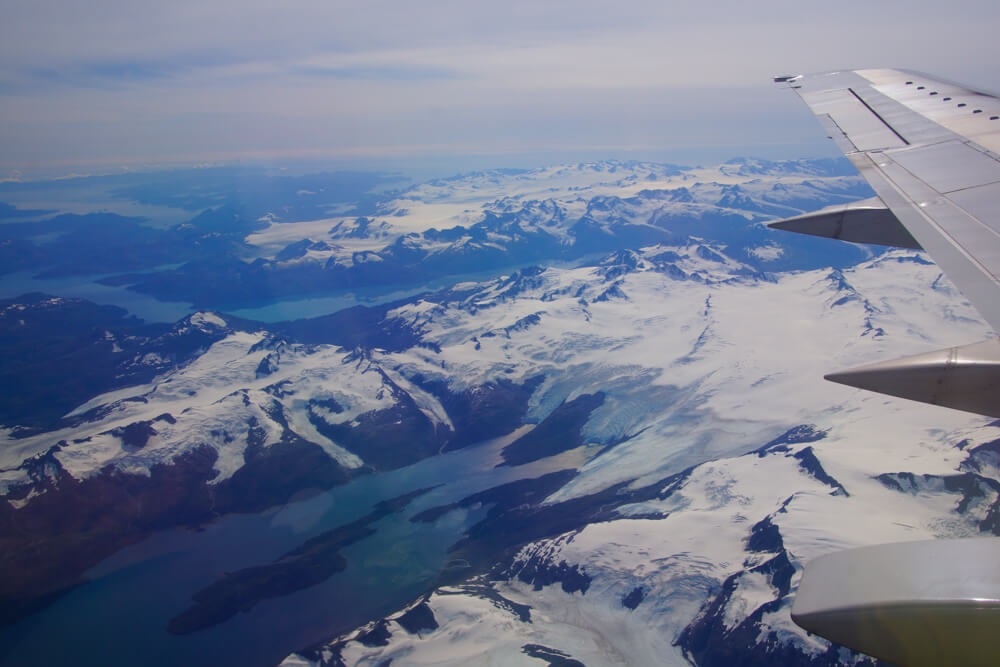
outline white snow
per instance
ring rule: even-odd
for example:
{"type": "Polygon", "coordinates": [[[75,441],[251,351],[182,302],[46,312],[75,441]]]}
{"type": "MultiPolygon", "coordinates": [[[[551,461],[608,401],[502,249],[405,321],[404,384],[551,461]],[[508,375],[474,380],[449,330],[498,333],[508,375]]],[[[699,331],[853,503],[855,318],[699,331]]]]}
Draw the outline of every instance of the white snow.
{"type": "Polygon", "coordinates": [[[190,319],[191,325],[198,327],[213,326],[219,328],[225,328],[227,325],[225,321],[215,313],[207,312],[198,312],[191,315],[190,319]]]}
{"type": "Polygon", "coordinates": [[[247,243],[258,247],[269,255],[273,255],[288,245],[305,238],[322,239],[328,239],[328,231],[344,218],[329,218],[317,220],[290,223],[284,222],[271,222],[267,228],[254,233],[246,237],[247,243]]]}
{"type": "MultiPolygon", "coordinates": [[[[380,363],[403,374],[443,379],[459,390],[505,376],[516,381],[544,373],[547,381],[536,392],[532,417],[541,419],[564,400],[601,390],[607,394],[606,405],[594,412],[586,430],[590,437],[607,442],[613,436],[636,436],[585,466],[580,476],[551,500],[592,492],[611,483],[640,477],[640,484],[704,459],[737,453],[767,441],[793,424],[811,422],[843,412],[857,392],[822,380],[823,373],[839,368],[985,338],[991,332],[942,280],[936,266],[910,261],[915,255],[901,250],[843,272],[852,300],[830,307],[845,294],[825,270],[780,275],[775,282],[731,278],[738,265],[701,259],[694,246],[671,249],[682,257],[675,266],[704,281],[678,281],[652,269],[649,261],[614,281],[626,299],[594,301],[609,285],[596,268],[546,269],[513,299],[503,297],[509,281],[498,279],[464,302],[432,304],[426,300],[389,313],[424,332],[424,340],[441,346],[440,354],[422,348],[378,356],[380,363]],[[539,313],[541,323],[511,330],[515,322],[539,313]],[[882,328],[880,337],[865,327],[882,328]]],[[[651,258],[666,249],[650,248],[642,256],[651,258]]]]}
{"type": "MultiPolygon", "coordinates": [[[[229,477],[242,466],[251,422],[266,431],[265,446],[279,441],[282,429],[262,406],[278,404],[291,430],[306,440],[319,445],[340,464],[352,468],[364,465],[361,459],[320,433],[310,419],[311,414],[332,424],[347,423],[370,411],[384,409],[396,403],[391,387],[386,383],[376,363],[351,357],[346,351],[330,346],[281,345],[277,351],[264,348],[248,352],[266,336],[262,333],[233,332],[184,367],[167,372],[150,383],[103,394],[76,408],[71,415],[81,415],[94,408],[103,408],[100,418],[76,426],[22,438],[12,437],[10,430],[3,434],[1,469],[12,471],[10,479],[0,478],[0,486],[5,489],[26,478],[17,468],[25,460],[65,440],[56,457],[67,472],[78,478],[93,475],[108,465],[132,472],[148,473],[152,465],[167,463],[194,447],[207,444],[217,451],[215,483],[229,477]],[[129,453],[112,431],[138,421],[151,421],[156,433],[143,448],[129,453]],[[310,400],[334,399],[344,410],[338,413],[308,404],[310,400]],[[258,378],[255,371],[268,355],[277,367],[273,373],[258,378]],[[269,386],[281,384],[281,397],[263,391],[269,386]],[[177,423],[155,419],[164,414],[170,415],[177,423]]],[[[400,376],[399,385],[414,392],[414,401],[434,421],[450,427],[450,420],[438,401],[400,376]]],[[[212,316],[200,321],[212,324],[212,316]]]]}
{"type": "MultiPolygon", "coordinates": [[[[939,485],[917,495],[897,492],[875,479],[880,473],[955,474],[967,454],[955,446],[961,441],[984,442],[999,435],[986,418],[854,390],[822,381],[822,374],[838,368],[979,340],[993,334],[976,313],[919,253],[894,251],[838,273],[828,269],[777,275],[772,282],[742,276],[735,261],[712,262],[694,242],[682,248],[648,248],[637,254],[636,268],[605,278],[605,268],[549,269],[519,281],[496,279],[462,302],[424,301],[395,309],[390,315],[418,329],[440,352],[424,348],[378,355],[378,362],[398,374],[444,380],[457,390],[502,377],[518,381],[542,373],[547,377],[532,399],[532,418],[540,420],[566,399],[603,390],[607,399],[586,424],[585,435],[592,443],[633,436],[583,465],[577,478],[546,500],[550,505],[632,479],[635,489],[692,465],[697,467],[671,496],[619,508],[620,518],[526,546],[515,562],[540,554],[546,562],[576,565],[593,579],[586,593],[564,593],[557,584],[536,591],[514,579],[491,584],[499,594],[533,609],[530,626],[480,596],[475,586],[438,589],[428,601],[441,628],[417,637],[392,624],[388,647],[368,647],[350,641],[342,653],[348,664],[375,664],[389,657],[410,664],[533,664],[520,649],[527,642],[556,648],[587,664],[688,664],[675,641],[729,576],[740,575],[722,619],[732,629],[779,595],[765,574],[748,571],[774,555],[746,552],[751,527],[768,517],[779,529],[793,567],[835,549],[891,541],[975,534],[990,498],[972,504],[966,516],[954,513],[957,497],[939,485]],[[764,456],[746,454],[797,424],[813,424],[828,437],[764,456]],[[815,478],[792,455],[808,447],[849,496],[815,478]],[[693,280],[657,270],[655,257],[667,250],[679,255],[673,264],[693,280]],[[623,607],[622,598],[638,586],[646,595],[635,611],[623,607]],[[514,327],[535,314],[539,323],[514,327]]],[[[791,623],[787,598],[761,622],[761,641],[770,633],[810,656],[826,651],[826,644],[791,623]]],[[[765,246],[756,250],[761,258],[778,257],[765,246]]]]}
{"type": "Polygon", "coordinates": [[[759,259],[767,261],[772,261],[781,257],[784,253],[783,249],[779,246],[775,244],[766,244],[748,249],[748,252],[759,259]]]}
{"type": "MultiPolygon", "coordinates": [[[[264,429],[264,446],[278,442],[283,428],[271,415],[278,409],[292,431],[350,468],[365,462],[318,431],[315,421],[351,425],[368,412],[393,406],[396,390],[407,394],[434,425],[455,428],[440,400],[419,386],[417,375],[460,391],[500,380],[519,382],[544,375],[529,404],[528,420],[538,423],[565,401],[602,391],[606,398],[585,423],[582,447],[561,455],[580,475],[545,501],[551,505],[627,482],[636,490],[691,467],[671,494],[618,508],[618,518],[526,545],[514,559],[515,565],[535,556],[577,567],[592,578],[587,592],[566,593],[556,584],[537,591],[516,579],[437,589],[428,601],[441,628],[413,636],[391,621],[392,638],[385,648],[349,642],[342,655],[348,664],[376,664],[388,658],[404,664],[540,664],[521,650],[527,642],[550,646],[588,664],[687,664],[675,641],[729,576],[740,577],[722,618],[733,629],[779,593],[763,573],[749,571],[774,555],[746,550],[752,527],[766,518],[778,528],[793,568],[836,549],[892,541],[974,535],[992,497],[976,500],[963,515],[955,511],[958,496],[931,482],[914,494],[897,491],[877,480],[879,474],[956,475],[967,455],[958,442],[982,443],[1000,437],[1000,429],[981,417],[851,389],[823,381],[824,372],[983,339],[994,333],[920,252],[893,251],[842,271],[823,269],[761,278],[700,240],[622,253],[598,266],[546,269],[534,275],[516,274],[475,285],[467,298],[428,297],[396,308],[387,315],[419,334],[425,346],[355,357],[336,347],[296,345],[248,352],[265,334],[235,331],[186,366],[165,373],[149,383],[89,399],[70,415],[107,408],[96,421],[23,439],[10,429],[0,432],[0,488],[8,489],[28,480],[21,463],[65,440],[56,457],[68,473],[82,478],[108,466],[144,473],[201,443],[217,451],[217,482],[242,466],[250,422],[264,429]],[[751,452],[799,424],[812,424],[827,437],[760,456],[751,452]],[[152,421],[156,433],[140,451],[127,452],[112,431],[140,420],[152,421]],[[846,493],[810,475],[794,455],[808,448],[846,493]],[[531,625],[481,595],[484,587],[531,609],[531,625]],[[639,587],[646,596],[633,611],[622,605],[622,598],[639,587]],[[274,372],[259,378],[255,374],[266,356],[274,372]],[[341,412],[314,403],[335,400],[341,412]],[[155,419],[167,412],[177,423],[155,419]]],[[[328,251],[310,251],[302,261],[368,262],[376,251],[406,233],[474,224],[487,214],[525,210],[525,222],[560,238],[597,195],[627,199],[644,190],[668,190],[672,199],[634,198],[615,210],[644,225],[657,215],[698,216],[722,206],[749,220],[793,208],[821,186],[827,193],[851,190],[858,178],[824,177],[797,167],[763,176],[754,162],[675,171],[647,163],[592,163],[519,172],[483,172],[416,186],[370,215],[375,233],[361,240],[340,234],[328,251]]],[[[247,238],[266,257],[303,238],[328,241],[330,228],[356,229],[347,217],[271,226],[247,238]]],[[[760,627],[811,656],[826,646],[792,625],[786,598],[760,627]]],[[[780,259],[781,247],[768,243],[749,250],[761,260],[780,259]]],[[[226,326],[218,315],[205,312],[192,317],[191,326],[226,326]]],[[[608,215],[593,209],[594,225],[609,225],[608,215]]],[[[285,664],[307,664],[293,656],[285,664]]]]}
{"type": "MultiPolygon", "coordinates": [[[[476,225],[488,214],[518,213],[518,222],[526,231],[543,231],[567,243],[569,227],[587,213],[596,223],[604,225],[607,213],[587,205],[594,197],[617,197],[634,224],[645,224],[659,215],[696,217],[723,209],[749,219],[758,214],[740,208],[745,205],[759,207],[773,215],[794,215],[803,211],[783,202],[812,200],[820,193],[829,198],[858,185],[861,177],[823,176],[805,164],[789,163],[757,169],[755,164],[676,168],[654,163],[612,161],[551,166],[520,172],[490,171],[472,173],[413,186],[392,200],[379,203],[370,220],[368,235],[354,239],[357,218],[343,216],[296,222],[271,222],[267,228],[246,237],[259,257],[272,258],[287,245],[306,239],[334,241],[329,251],[311,251],[291,263],[332,261],[347,267],[359,260],[374,261],[377,253],[405,235],[476,225]],[[666,198],[640,199],[640,193],[657,192],[687,195],[676,199],[666,198]]],[[[421,248],[432,252],[451,247],[451,243],[420,239],[421,248]]],[[[772,259],[776,249],[763,245],[759,250],[761,259],[772,259]]],[[[856,198],[845,193],[844,201],[856,198]]]]}

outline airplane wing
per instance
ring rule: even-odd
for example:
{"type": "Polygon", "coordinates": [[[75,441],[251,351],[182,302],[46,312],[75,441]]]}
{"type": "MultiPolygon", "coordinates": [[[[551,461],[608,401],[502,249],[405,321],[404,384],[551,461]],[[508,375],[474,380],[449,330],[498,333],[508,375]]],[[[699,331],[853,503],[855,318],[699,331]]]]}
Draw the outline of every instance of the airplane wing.
{"type": "MultiPolygon", "coordinates": [[[[773,223],[770,227],[849,241],[925,249],[994,330],[1000,332],[1000,99],[992,95],[904,70],[870,69],[778,77],[774,80],[794,90],[816,114],[829,135],[879,196],[847,206],[839,206],[773,223]]],[[[827,375],[827,379],[871,390],[1000,418],[1000,338],[866,366],[827,375]]]]}
{"type": "MultiPolygon", "coordinates": [[[[1000,332],[1000,98],[910,71],[874,69],[775,78],[796,92],[819,118],[828,133],[878,194],[875,198],[822,210],[771,224],[774,228],[858,242],[925,249],[995,330],[1000,332]]],[[[806,565],[791,614],[799,626],[837,642],[900,665],[995,664],[1000,656],[993,638],[1000,618],[1000,539],[939,540],[880,545],[828,554],[806,565]]],[[[829,375],[828,380],[1000,418],[1000,338],[870,365],[829,375]]]]}

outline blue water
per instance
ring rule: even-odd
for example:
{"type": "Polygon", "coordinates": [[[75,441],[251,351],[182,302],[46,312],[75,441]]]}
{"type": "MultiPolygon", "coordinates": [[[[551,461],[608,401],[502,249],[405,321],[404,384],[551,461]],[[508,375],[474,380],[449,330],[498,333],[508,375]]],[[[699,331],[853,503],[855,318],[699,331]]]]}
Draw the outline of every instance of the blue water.
{"type": "Polygon", "coordinates": [[[0,299],[13,298],[31,292],[41,292],[55,296],[81,298],[91,301],[100,305],[112,305],[120,307],[148,322],[174,322],[195,311],[190,304],[181,302],[166,302],[157,300],[151,296],[128,290],[123,287],[113,287],[91,282],[102,276],[90,276],[83,278],[78,276],[48,279],[35,279],[30,272],[20,272],[0,277],[0,299]]]}
{"type": "MultiPolygon", "coordinates": [[[[462,282],[483,281],[514,272],[534,263],[526,263],[486,271],[448,276],[423,283],[403,286],[382,286],[275,301],[264,306],[249,308],[228,308],[224,306],[210,309],[261,322],[280,322],[321,316],[358,305],[373,306],[448,287],[462,282]]],[[[95,276],[42,279],[34,278],[31,272],[19,272],[0,277],[0,299],[12,298],[31,292],[41,292],[57,296],[83,298],[98,304],[119,306],[147,322],[174,322],[197,310],[190,303],[160,301],[151,296],[122,287],[102,285],[94,281],[104,276],[95,276]]],[[[548,267],[573,267],[595,259],[596,255],[565,262],[545,262],[548,267]]]]}
{"type": "MultiPolygon", "coordinates": [[[[332,295],[325,295],[277,301],[262,307],[235,309],[219,309],[242,318],[265,322],[287,321],[324,315],[357,305],[373,306],[398,300],[424,293],[440,290],[465,282],[483,282],[539,263],[527,262],[490,270],[450,275],[419,284],[404,286],[383,286],[357,289],[332,295]]],[[[572,268],[598,259],[601,254],[592,254],[568,261],[544,261],[545,267],[572,268]]]]}
{"type": "MultiPolygon", "coordinates": [[[[144,218],[147,225],[165,229],[189,220],[199,212],[179,208],[146,204],[132,200],[110,196],[107,187],[96,186],[86,180],[67,180],[61,182],[61,187],[53,187],[53,182],[43,189],[25,188],[19,192],[11,183],[0,195],[0,200],[24,210],[55,211],[61,213],[85,214],[97,211],[108,212],[123,216],[144,218]]],[[[10,222],[41,220],[46,215],[14,219],[10,222]]]]}
{"type": "Polygon", "coordinates": [[[510,439],[498,439],[467,449],[434,457],[400,470],[364,477],[346,485],[258,514],[229,516],[199,532],[178,529],[161,532],[105,560],[88,574],[93,580],[63,597],[48,608],[0,632],[0,664],[29,667],[35,665],[156,665],[208,664],[273,665],[295,649],[305,647],[400,608],[428,588],[448,558],[447,549],[471,525],[483,517],[487,508],[452,511],[434,523],[411,523],[408,518],[421,511],[515,479],[533,477],[558,469],[558,463],[542,461],[527,466],[494,468],[500,450],[510,439]],[[368,514],[378,501],[433,485],[442,485],[414,500],[402,513],[390,515],[373,525],[377,533],[342,550],[349,566],[323,583],[284,597],[267,600],[219,625],[185,636],[174,636],[164,630],[169,620],[191,604],[191,595],[219,578],[224,572],[269,563],[311,537],[368,514]]]}

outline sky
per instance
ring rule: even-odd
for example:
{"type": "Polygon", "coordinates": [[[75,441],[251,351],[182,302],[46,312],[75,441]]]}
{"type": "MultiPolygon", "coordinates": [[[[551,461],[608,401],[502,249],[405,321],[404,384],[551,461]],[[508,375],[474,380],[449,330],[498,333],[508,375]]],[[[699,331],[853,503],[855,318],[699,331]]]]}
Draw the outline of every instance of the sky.
{"type": "Polygon", "coordinates": [[[508,0],[488,3],[471,0],[264,1],[260,0],[4,0],[0,32],[0,179],[40,169],[74,171],[156,165],[311,159],[368,163],[461,158],[514,166],[520,161],[617,158],[694,160],[739,155],[770,157],[837,155],[808,110],[792,93],[770,82],[778,74],[883,66],[915,69],[990,90],[1000,90],[996,35],[1000,5],[987,1],[843,0],[835,4],[811,0],[701,1],[508,0]]]}

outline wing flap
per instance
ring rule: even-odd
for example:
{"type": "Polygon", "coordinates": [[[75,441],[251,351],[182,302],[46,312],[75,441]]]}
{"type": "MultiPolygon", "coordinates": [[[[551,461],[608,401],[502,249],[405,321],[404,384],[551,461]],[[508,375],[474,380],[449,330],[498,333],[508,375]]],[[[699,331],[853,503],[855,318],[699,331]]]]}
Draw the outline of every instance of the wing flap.
{"type": "Polygon", "coordinates": [[[885,149],[906,146],[906,141],[876,114],[849,88],[800,94],[816,115],[828,115],[856,150],[863,151],[877,149],[885,149]]]}

